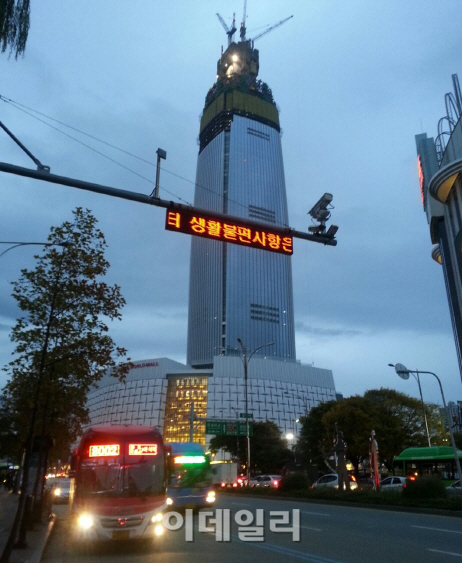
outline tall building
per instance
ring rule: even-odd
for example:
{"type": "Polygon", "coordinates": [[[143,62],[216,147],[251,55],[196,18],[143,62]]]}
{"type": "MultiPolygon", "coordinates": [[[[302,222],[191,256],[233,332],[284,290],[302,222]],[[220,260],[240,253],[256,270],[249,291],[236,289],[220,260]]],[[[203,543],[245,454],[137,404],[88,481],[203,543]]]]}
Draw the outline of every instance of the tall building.
{"type": "Polygon", "coordinates": [[[430,231],[430,237],[433,244],[432,256],[435,261],[442,266],[461,377],[462,379],[462,118],[462,98],[458,78],[454,73],[452,77],[454,92],[445,94],[446,115],[439,120],[436,140],[427,137],[426,133],[415,135],[418,160],[418,169],[423,206],[426,213],[430,231]]]}
{"type": "MultiPolygon", "coordinates": [[[[108,372],[88,397],[91,424],[126,423],[153,425],[160,428],[166,441],[186,441],[190,439],[205,444],[212,434],[207,431],[206,421],[227,421],[227,428],[241,426],[237,422],[247,414],[255,421],[273,421],[285,433],[298,434],[298,419],[319,403],[337,399],[332,370],[302,364],[296,360],[291,265],[290,256],[192,236],[187,355],[187,366],[166,358],[135,361],[125,383],[117,382],[108,372]],[[238,338],[247,349],[246,371],[238,338]]],[[[200,140],[194,205],[198,208],[277,226],[288,226],[288,218],[278,112],[270,88],[258,79],[259,55],[251,40],[246,40],[242,25],[240,43],[231,42],[218,61],[217,80],[207,94],[200,127],[200,140]]],[[[246,232],[235,235],[245,237],[246,232]]]]}
{"type": "MultiPolygon", "coordinates": [[[[280,226],[289,226],[278,110],[269,87],[258,78],[259,64],[259,52],[254,47],[252,40],[245,40],[245,28],[239,43],[231,42],[217,63],[217,80],[207,94],[200,125],[198,161],[194,205],[199,208],[280,226]]],[[[258,249],[196,237],[192,237],[191,250],[187,364],[199,368],[212,368],[214,355],[239,355],[238,337],[249,350],[271,342],[271,346],[259,349],[255,354],[283,361],[295,361],[295,343],[291,264],[291,257],[258,249]]]]}

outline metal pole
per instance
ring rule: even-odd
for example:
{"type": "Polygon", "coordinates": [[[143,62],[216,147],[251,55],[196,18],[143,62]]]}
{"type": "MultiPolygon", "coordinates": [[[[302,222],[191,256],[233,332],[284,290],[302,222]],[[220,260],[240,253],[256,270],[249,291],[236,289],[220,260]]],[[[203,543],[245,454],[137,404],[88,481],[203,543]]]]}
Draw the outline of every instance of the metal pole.
{"type": "Polygon", "coordinates": [[[429,447],[431,447],[431,443],[428,424],[426,413],[425,406],[423,399],[422,391],[420,381],[419,374],[418,370],[417,373],[416,378],[418,385],[421,400],[424,419],[426,430],[428,442],[429,447]]]}
{"type": "MultiPolygon", "coordinates": [[[[448,425],[449,426],[449,430],[451,443],[455,459],[455,461],[459,479],[462,479],[462,474],[459,457],[458,456],[452,428],[450,421],[448,425]]],[[[439,377],[435,373],[431,372],[426,372],[422,371],[419,373],[427,373],[433,375],[438,381],[442,397],[444,410],[447,414],[447,408],[445,399],[442,385],[439,377]]],[[[416,370],[418,374],[419,372],[416,370]]]]}

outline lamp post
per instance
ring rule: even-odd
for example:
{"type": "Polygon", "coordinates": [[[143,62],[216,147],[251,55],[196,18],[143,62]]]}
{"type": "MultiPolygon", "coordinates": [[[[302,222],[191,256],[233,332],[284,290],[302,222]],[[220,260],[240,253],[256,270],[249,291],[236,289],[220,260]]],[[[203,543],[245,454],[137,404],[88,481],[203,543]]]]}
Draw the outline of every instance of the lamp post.
{"type": "Polygon", "coordinates": [[[245,406],[246,428],[246,482],[248,487],[250,480],[250,446],[249,427],[248,404],[248,364],[253,355],[260,349],[274,344],[274,342],[267,343],[256,348],[248,355],[247,350],[240,338],[237,339],[237,340],[242,350],[242,359],[244,367],[245,396],[245,406]]]}
{"type": "MultiPolygon", "coordinates": [[[[409,379],[409,374],[428,374],[433,375],[437,379],[440,389],[442,397],[443,405],[445,412],[447,412],[447,408],[442,385],[439,377],[435,373],[427,371],[413,370],[409,370],[402,364],[397,363],[396,365],[390,364],[389,365],[394,368],[399,377],[405,380],[409,379]]],[[[451,425],[449,423],[449,432],[457,470],[459,479],[462,479],[462,475],[461,468],[453,433],[451,425]]]]}
{"type": "Polygon", "coordinates": [[[66,242],[66,241],[59,243],[51,243],[31,242],[27,242],[5,241],[0,241],[0,244],[9,244],[13,246],[3,251],[0,255],[0,257],[10,250],[21,246],[30,245],[53,246],[60,246],[65,247],[73,245],[71,242],[66,242]]]}
{"type": "Polygon", "coordinates": [[[405,367],[400,364],[392,365],[394,364],[388,364],[389,366],[394,368],[398,375],[404,379],[409,379],[409,372],[413,375],[417,382],[419,390],[421,401],[426,431],[428,442],[429,447],[431,447],[431,443],[428,424],[426,413],[425,406],[423,399],[422,391],[420,383],[419,371],[413,372],[408,371],[408,376],[404,377],[399,374],[403,373],[402,369],[399,373],[395,366],[405,367]]]}

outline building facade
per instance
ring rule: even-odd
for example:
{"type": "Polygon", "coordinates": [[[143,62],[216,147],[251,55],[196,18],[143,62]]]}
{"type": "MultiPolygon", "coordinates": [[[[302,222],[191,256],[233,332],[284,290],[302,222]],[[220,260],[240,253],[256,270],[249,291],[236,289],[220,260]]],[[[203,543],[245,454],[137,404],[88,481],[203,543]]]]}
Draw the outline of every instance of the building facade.
{"type": "Polygon", "coordinates": [[[460,371],[462,377],[462,198],[462,98],[457,75],[452,76],[454,93],[445,94],[446,115],[439,121],[437,139],[428,138],[426,133],[415,135],[418,160],[418,169],[423,205],[429,225],[433,259],[442,266],[460,371]]]}
{"type": "MultiPolygon", "coordinates": [[[[319,403],[337,399],[332,371],[302,364],[296,360],[292,280],[290,256],[253,248],[193,236],[191,251],[187,357],[187,366],[166,358],[135,362],[124,383],[117,382],[109,372],[89,395],[88,405],[92,424],[121,423],[153,425],[162,430],[165,441],[196,441],[205,444],[212,435],[207,432],[206,421],[227,421],[231,426],[247,415],[256,421],[273,421],[283,432],[298,435],[298,419],[319,403]]],[[[251,40],[245,39],[245,27],[241,25],[241,41],[237,44],[230,39],[229,45],[218,61],[217,81],[208,92],[201,121],[194,207],[200,209],[277,226],[289,226],[278,111],[270,89],[258,79],[259,55],[251,40]]]]}
{"type": "MultiPolygon", "coordinates": [[[[135,362],[123,384],[108,373],[90,393],[88,401],[92,425],[112,423],[150,425],[160,429],[166,441],[187,441],[191,438],[205,445],[211,436],[206,433],[206,420],[226,420],[233,424],[245,413],[245,381],[242,359],[237,357],[218,357],[214,359],[214,369],[193,369],[182,364],[166,358],[153,359],[135,362]]],[[[271,421],[277,424],[283,433],[291,433],[297,438],[299,427],[297,420],[308,413],[310,409],[320,403],[337,399],[332,371],[298,363],[258,358],[252,358],[248,365],[248,412],[255,421],[271,421]]]]}
{"type": "MultiPolygon", "coordinates": [[[[218,62],[217,81],[208,92],[200,126],[200,149],[198,159],[194,206],[200,208],[277,226],[288,226],[288,214],[278,112],[270,88],[258,79],[259,57],[252,41],[244,39],[238,43],[231,42],[218,62]]],[[[240,338],[248,350],[254,350],[267,342],[273,345],[257,350],[256,355],[291,362],[296,360],[291,266],[290,257],[267,251],[192,236],[191,250],[187,364],[199,368],[212,368],[215,355],[237,355],[241,353],[237,339],[240,338]]]]}

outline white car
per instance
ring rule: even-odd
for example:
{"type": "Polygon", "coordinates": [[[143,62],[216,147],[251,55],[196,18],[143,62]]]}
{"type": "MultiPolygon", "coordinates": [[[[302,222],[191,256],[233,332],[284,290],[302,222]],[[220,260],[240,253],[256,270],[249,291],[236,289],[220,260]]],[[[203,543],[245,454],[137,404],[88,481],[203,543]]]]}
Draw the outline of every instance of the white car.
{"type": "MultiPolygon", "coordinates": [[[[334,488],[338,489],[339,486],[338,481],[338,474],[327,474],[318,479],[317,481],[312,484],[311,488],[328,487],[334,488]]],[[[358,485],[355,479],[352,475],[349,475],[350,485],[350,490],[354,490],[358,489],[358,485]]],[[[346,489],[346,485],[344,482],[344,490],[346,489]]]]}
{"type": "Polygon", "coordinates": [[[406,487],[406,478],[404,477],[392,476],[385,478],[381,481],[381,485],[380,485],[382,489],[400,489],[400,490],[406,487]]]}
{"type": "Polygon", "coordinates": [[[250,479],[250,487],[258,487],[277,488],[281,479],[281,475],[260,475],[250,479]]]}

